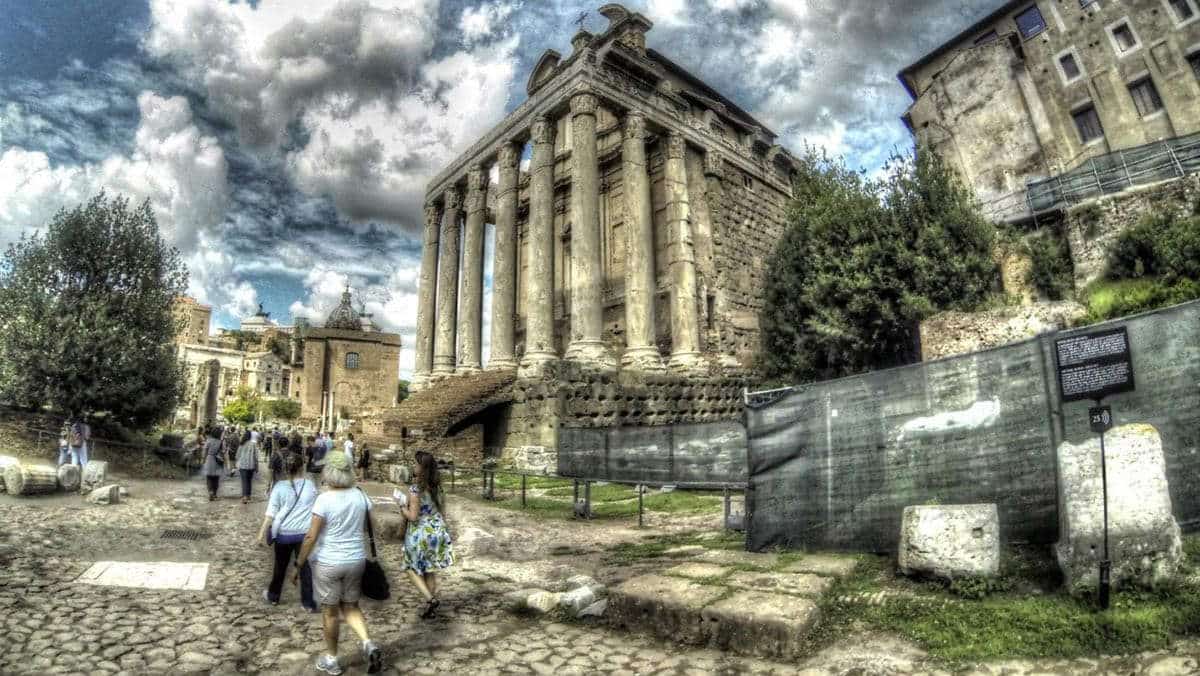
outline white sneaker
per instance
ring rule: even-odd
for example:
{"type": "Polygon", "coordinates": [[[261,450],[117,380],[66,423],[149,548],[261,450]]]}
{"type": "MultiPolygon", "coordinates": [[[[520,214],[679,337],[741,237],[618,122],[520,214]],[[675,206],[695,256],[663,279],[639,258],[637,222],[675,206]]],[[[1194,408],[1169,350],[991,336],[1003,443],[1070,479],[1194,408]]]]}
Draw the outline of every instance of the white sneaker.
{"type": "Polygon", "coordinates": [[[363,644],[363,652],[368,665],[367,673],[372,674],[378,673],[382,668],[382,651],[374,641],[367,640],[363,644]]]}
{"type": "Polygon", "coordinates": [[[323,655],[316,661],[316,669],[320,672],[326,673],[337,676],[343,673],[336,657],[332,655],[323,655]]]}

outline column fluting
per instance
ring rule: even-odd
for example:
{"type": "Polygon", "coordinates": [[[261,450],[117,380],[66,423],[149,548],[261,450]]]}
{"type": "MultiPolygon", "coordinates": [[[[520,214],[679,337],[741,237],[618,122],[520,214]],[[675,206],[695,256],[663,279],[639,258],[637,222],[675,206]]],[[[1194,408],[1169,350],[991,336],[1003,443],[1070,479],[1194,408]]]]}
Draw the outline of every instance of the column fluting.
{"type": "Polygon", "coordinates": [[[701,361],[697,299],[695,257],[691,231],[690,212],[685,159],[686,142],[679,133],[668,133],[664,176],[667,202],[666,207],[669,244],[670,297],[672,348],[669,364],[672,368],[689,368],[697,366],[701,361]]]}
{"type": "Polygon", "coordinates": [[[492,284],[491,346],[488,369],[508,369],[517,367],[515,355],[516,280],[517,272],[517,244],[516,221],[518,194],[518,163],[520,152],[517,144],[505,143],[500,149],[498,155],[498,183],[496,197],[492,284]]]}
{"type": "Polygon", "coordinates": [[[414,390],[419,390],[425,386],[433,367],[434,339],[434,325],[436,309],[436,298],[440,208],[431,202],[424,207],[424,221],[423,244],[419,283],[414,373],[411,385],[414,390]]]}
{"type": "Polygon", "coordinates": [[[544,365],[558,358],[554,337],[553,297],[554,265],[554,122],[545,116],[538,116],[531,128],[532,145],[529,216],[526,241],[528,266],[525,333],[525,351],[521,361],[521,373],[531,375],[540,373],[544,365]]]}
{"type": "Polygon", "coordinates": [[[486,189],[484,171],[477,164],[468,171],[467,192],[465,204],[466,212],[462,262],[462,291],[460,305],[458,339],[458,370],[465,372],[478,371],[482,365],[481,345],[482,333],[482,302],[484,242],[484,223],[486,215],[486,189]]]}
{"type": "Polygon", "coordinates": [[[642,370],[662,370],[663,364],[656,343],[655,307],[656,281],[654,266],[654,238],[650,181],[645,149],[645,116],[637,110],[628,113],[624,122],[622,156],[622,179],[625,203],[626,256],[625,279],[625,302],[626,346],[621,358],[624,366],[642,370]]]}

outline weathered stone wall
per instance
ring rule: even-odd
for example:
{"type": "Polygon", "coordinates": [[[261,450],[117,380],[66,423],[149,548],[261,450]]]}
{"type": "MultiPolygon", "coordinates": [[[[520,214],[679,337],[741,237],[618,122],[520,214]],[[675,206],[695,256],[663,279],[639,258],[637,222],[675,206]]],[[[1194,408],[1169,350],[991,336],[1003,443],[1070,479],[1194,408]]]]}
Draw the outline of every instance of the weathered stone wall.
{"type": "Polygon", "coordinates": [[[1086,309],[1073,300],[1016,307],[1007,307],[990,311],[972,313],[954,312],[941,313],[921,322],[919,330],[922,360],[926,361],[984,350],[1027,339],[1046,332],[1068,328],[1086,315],[1086,309]]]}
{"type": "Polygon", "coordinates": [[[1105,275],[1108,256],[1119,235],[1149,214],[1172,212],[1181,215],[1200,213],[1200,175],[1194,175],[1155,184],[1092,200],[1073,207],[1067,212],[1064,228],[1070,249],[1075,273],[1075,286],[1078,291],[1105,275]]]}
{"type": "Polygon", "coordinates": [[[315,418],[321,415],[323,384],[334,394],[334,405],[337,412],[347,409],[353,417],[367,411],[394,405],[398,392],[399,336],[392,334],[381,334],[330,329],[313,329],[306,338],[303,374],[297,377],[295,388],[301,391],[302,417],[315,418]],[[358,368],[347,368],[346,358],[349,353],[358,353],[358,368]],[[326,360],[328,360],[328,382],[324,382],[326,360]]]}

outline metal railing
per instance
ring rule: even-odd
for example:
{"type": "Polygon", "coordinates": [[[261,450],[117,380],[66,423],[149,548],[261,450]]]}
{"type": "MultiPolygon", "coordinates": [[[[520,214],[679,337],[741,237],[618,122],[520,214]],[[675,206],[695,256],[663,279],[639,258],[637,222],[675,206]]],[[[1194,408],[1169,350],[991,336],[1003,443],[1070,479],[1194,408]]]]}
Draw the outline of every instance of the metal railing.
{"type": "Polygon", "coordinates": [[[1092,158],[1073,170],[1044,180],[1031,182],[1027,185],[1026,198],[1029,209],[1035,213],[1062,206],[1069,206],[1093,197],[1120,192],[1131,187],[1185,176],[1200,170],[1200,133],[1116,151],[1092,158]]]}
{"type": "Polygon", "coordinates": [[[637,515],[639,529],[645,526],[645,511],[644,497],[648,488],[671,486],[679,490],[722,491],[723,513],[722,526],[727,530],[741,530],[739,519],[732,512],[732,499],[735,492],[745,493],[746,486],[745,482],[717,483],[668,483],[649,481],[636,482],[620,480],[583,478],[487,467],[464,467],[449,463],[440,469],[449,479],[449,493],[456,493],[462,477],[479,476],[479,498],[490,501],[498,501],[495,480],[497,475],[521,478],[519,489],[512,489],[515,495],[519,490],[521,509],[527,508],[530,490],[530,479],[562,481],[564,486],[569,482],[573,487],[571,504],[564,507],[573,511],[573,517],[581,519],[596,518],[592,508],[592,485],[621,485],[634,486],[638,504],[637,515]]]}

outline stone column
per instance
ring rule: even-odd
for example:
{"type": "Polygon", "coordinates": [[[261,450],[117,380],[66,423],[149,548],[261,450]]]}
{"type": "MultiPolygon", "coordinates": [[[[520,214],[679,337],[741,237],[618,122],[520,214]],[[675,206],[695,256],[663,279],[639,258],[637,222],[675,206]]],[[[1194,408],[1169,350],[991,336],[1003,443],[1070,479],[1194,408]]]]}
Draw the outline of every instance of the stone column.
{"type": "Polygon", "coordinates": [[[455,350],[459,265],[459,246],[460,228],[459,223],[461,196],[458,187],[450,187],[444,193],[444,206],[439,245],[439,272],[437,294],[436,329],[433,372],[441,375],[452,374],[455,369],[455,350]]]}
{"type": "Polygon", "coordinates": [[[485,176],[480,166],[472,166],[468,172],[468,188],[465,205],[466,209],[465,232],[463,242],[462,271],[462,294],[460,302],[460,323],[458,335],[458,369],[467,374],[481,369],[482,307],[484,224],[486,209],[485,176]]]}
{"type": "Polygon", "coordinates": [[[654,238],[650,182],[645,149],[645,117],[640,111],[632,111],[625,117],[622,154],[623,161],[622,178],[625,201],[625,227],[627,235],[625,277],[626,348],[622,356],[623,366],[643,370],[661,370],[663,365],[656,343],[655,307],[656,281],[654,266],[654,238]]]}
{"type": "Polygon", "coordinates": [[[525,351],[521,363],[521,375],[538,375],[545,364],[558,359],[554,338],[553,296],[554,280],[554,126],[552,119],[540,115],[532,125],[531,132],[533,147],[531,161],[530,201],[527,234],[527,258],[529,262],[527,285],[525,341],[525,351]]]}
{"type": "Polygon", "coordinates": [[[668,235],[668,254],[670,277],[670,298],[672,349],[669,365],[673,368],[691,368],[699,365],[701,361],[697,301],[695,260],[691,231],[689,203],[685,159],[685,141],[679,133],[671,132],[667,140],[667,156],[664,173],[668,235]]]}
{"type": "Polygon", "coordinates": [[[439,207],[432,203],[425,206],[425,217],[423,239],[423,249],[419,280],[416,343],[415,347],[416,355],[412,385],[413,390],[423,389],[433,368],[434,342],[434,323],[436,308],[436,297],[439,230],[439,207]]]}
{"type": "Polygon", "coordinates": [[[596,120],[597,100],[593,93],[584,92],[573,95],[570,101],[572,132],[571,162],[572,178],[570,199],[571,245],[571,338],[565,358],[593,367],[615,368],[615,361],[608,346],[603,340],[603,274],[599,209],[599,170],[597,158],[596,120]]]}
{"type": "Polygon", "coordinates": [[[519,146],[507,142],[499,149],[498,160],[499,180],[496,201],[493,276],[491,339],[491,350],[488,369],[510,369],[516,367],[514,326],[516,310],[517,244],[516,223],[519,146]]]}

